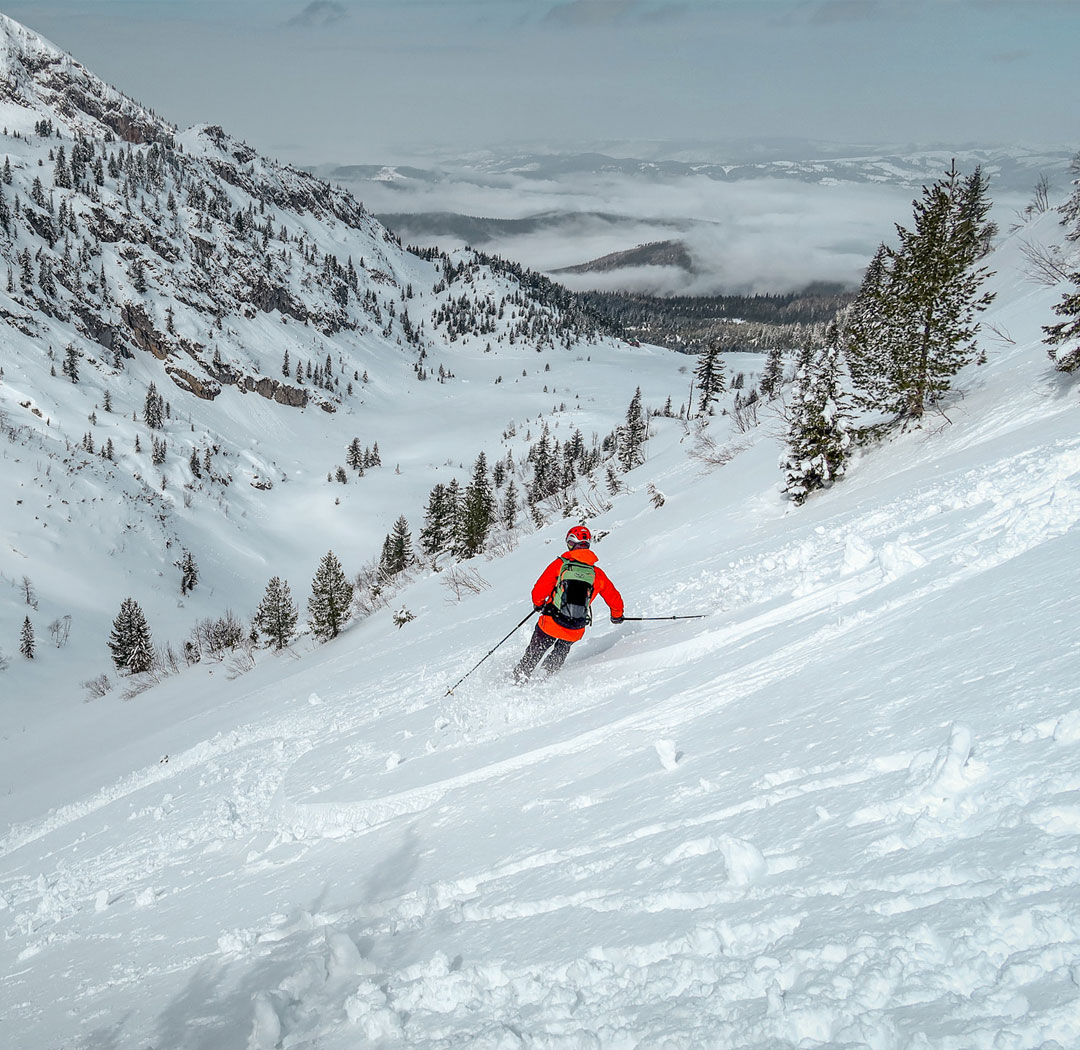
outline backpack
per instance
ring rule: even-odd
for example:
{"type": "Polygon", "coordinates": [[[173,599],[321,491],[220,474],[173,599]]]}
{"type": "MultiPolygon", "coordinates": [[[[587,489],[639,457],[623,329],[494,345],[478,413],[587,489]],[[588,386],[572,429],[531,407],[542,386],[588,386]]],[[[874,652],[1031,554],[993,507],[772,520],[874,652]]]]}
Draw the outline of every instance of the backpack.
{"type": "Polygon", "coordinates": [[[596,573],[594,566],[563,557],[562,566],[558,575],[548,613],[558,625],[570,630],[582,629],[591,624],[591,604],[596,573]]]}

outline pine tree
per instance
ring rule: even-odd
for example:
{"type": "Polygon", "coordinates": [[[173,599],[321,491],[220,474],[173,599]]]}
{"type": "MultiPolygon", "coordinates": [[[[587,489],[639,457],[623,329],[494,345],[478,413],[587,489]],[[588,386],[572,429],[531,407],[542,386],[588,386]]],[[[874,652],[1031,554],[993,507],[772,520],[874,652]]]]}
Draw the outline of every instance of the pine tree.
{"type": "Polygon", "coordinates": [[[724,392],[726,385],[723,362],[720,356],[720,349],[717,344],[699,353],[699,361],[694,373],[699,388],[699,402],[698,415],[710,416],[711,406],[719,394],[724,392]]]}
{"type": "Polygon", "coordinates": [[[448,549],[456,530],[454,509],[447,487],[438,482],[430,492],[424,520],[419,536],[419,544],[421,552],[426,555],[432,557],[448,549]]]}
{"type": "Polygon", "coordinates": [[[354,437],[347,448],[346,457],[347,465],[352,469],[358,471],[362,476],[364,467],[364,456],[358,437],[354,437]]]}
{"type": "Polygon", "coordinates": [[[33,626],[28,616],[26,616],[21,629],[19,649],[21,655],[28,659],[33,659],[35,655],[35,650],[36,646],[33,626]]]}
{"type": "Polygon", "coordinates": [[[287,646],[294,636],[298,619],[298,607],[293,601],[288,582],[274,576],[268,583],[263,597],[253,619],[253,624],[257,630],[268,637],[278,651],[287,646]]]}
{"type": "Polygon", "coordinates": [[[153,651],[151,635],[142,609],[133,598],[127,598],[122,602],[120,610],[113,622],[108,644],[114,664],[119,671],[126,671],[131,674],[141,673],[149,670],[153,664],[153,651]]]}
{"type": "Polygon", "coordinates": [[[73,343],[69,343],[65,349],[65,357],[62,369],[63,373],[68,377],[73,384],[77,384],[79,380],[78,363],[80,355],[77,349],[73,343]]]}
{"type": "Polygon", "coordinates": [[[987,221],[990,204],[981,168],[962,180],[954,165],[944,178],[924,189],[921,199],[915,201],[913,229],[898,227],[899,248],[880,250],[866,276],[863,289],[851,312],[855,327],[843,337],[854,378],[860,389],[862,404],[894,415],[898,420],[917,420],[949,391],[952,377],[965,365],[976,359],[977,314],[989,305],[994,296],[978,291],[989,271],[978,262],[985,255],[995,227],[987,221]]]}
{"type": "Polygon", "coordinates": [[[487,470],[486,455],[481,452],[475,461],[472,479],[465,493],[459,518],[457,554],[463,558],[472,557],[481,551],[495,518],[495,504],[487,470]]]}
{"type": "Polygon", "coordinates": [[[138,257],[132,265],[131,276],[133,290],[138,294],[145,294],[148,289],[148,284],[145,271],[145,265],[142,259],[138,257]]]}
{"type": "Polygon", "coordinates": [[[529,457],[533,466],[533,475],[528,494],[530,502],[535,504],[553,494],[558,488],[559,479],[551,447],[549,432],[545,423],[538,441],[530,448],[529,457]]]}
{"type": "Polygon", "coordinates": [[[768,353],[759,386],[762,394],[770,400],[778,394],[783,381],[783,359],[782,352],[779,347],[773,347],[768,353]]]}
{"type": "Polygon", "coordinates": [[[797,373],[786,455],[780,461],[786,475],[785,491],[797,505],[801,505],[812,491],[829,486],[844,473],[851,445],[849,400],[844,389],[843,360],[838,327],[835,323],[830,327],[826,346],[804,355],[797,373]]]}
{"type": "Polygon", "coordinates": [[[308,599],[308,611],[313,633],[322,640],[329,640],[337,636],[349,618],[354,589],[347,579],[340,562],[332,551],[328,551],[321,561],[312,583],[312,593],[308,599]]]}
{"type": "Polygon", "coordinates": [[[406,570],[413,563],[414,555],[412,548],[412,539],[407,520],[402,516],[397,519],[392,530],[384,542],[382,554],[380,561],[380,568],[385,575],[389,576],[396,575],[406,570]]]}
{"type": "Polygon", "coordinates": [[[1042,328],[1046,335],[1044,340],[1049,346],[1048,353],[1057,370],[1067,373],[1074,373],[1080,366],[1080,270],[1071,275],[1073,288],[1063,296],[1062,300],[1053,307],[1054,312],[1067,320],[1042,328]]]}
{"type": "Polygon", "coordinates": [[[504,492],[500,517],[501,524],[508,530],[513,528],[516,522],[518,511],[517,507],[519,496],[514,480],[510,477],[504,492]]]}
{"type": "Polygon", "coordinates": [[[894,300],[891,290],[891,274],[889,268],[889,251],[885,244],[880,244],[865,272],[858,295],[839,319],[841,335],[858,402],[864,407],[874,407],[897,382],[894,365],[897,355],[892,343],[900,326],[892,323],[894,300]]]}
{"type": "Polygon", "coordinates": [[[624,471],[628,471],[644,462],[643,446],[647,437],[647,421],[643,413],[641,389],[638,387],[628,407],[625,423],[620,429],[617,457],[624,471]]]}
{"type": "MultiPolygon", "coordinates": [[[[1042,328],[1046,335],[1043,341],[1048,344],[1048,354],[1058,370],[1070,374],[1080,368],[1080,269],[1070,274],[1071,289],[1064,294],[1061,301],[1053,307],[1054,312],[1065,320],[1042,328]]],[[[1079,177],[1074,180],[1075,191],[1059,210],[1062,215],[1062,226],[1072,226],[1066,236],[1071,241],[1080,240],[1080,152],[1071,163],[1070,171],[1079,177]]]]}
{"type": "Polygon", "coordinates": [[[164,424],[164,399],[157,391],[155,383],[151,381],[148,388],[144,402],[143,417],[145,424],[153,429],[160,429],[164,424]]]}
{"type": "Polygon", "coordinates": [[[199,570],[194,558],[190,551],[185,551],[180,563],[181,577],[181,589],[182,595],[186,595],[194,589],[199,580],[199,570]]]}

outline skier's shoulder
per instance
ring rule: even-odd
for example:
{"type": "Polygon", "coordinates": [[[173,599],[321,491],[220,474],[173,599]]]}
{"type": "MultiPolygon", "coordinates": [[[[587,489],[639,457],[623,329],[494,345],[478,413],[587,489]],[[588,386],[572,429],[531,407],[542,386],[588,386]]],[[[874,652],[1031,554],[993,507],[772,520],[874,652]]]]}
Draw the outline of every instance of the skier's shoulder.
{"type": "Polygon", "coordinates": [[[568,550],[558,559],[560,562],[567,561],[577,561],[595,567],[599,559],[595,552],[587,548],[576,548],[578,549],[568,550]]]}

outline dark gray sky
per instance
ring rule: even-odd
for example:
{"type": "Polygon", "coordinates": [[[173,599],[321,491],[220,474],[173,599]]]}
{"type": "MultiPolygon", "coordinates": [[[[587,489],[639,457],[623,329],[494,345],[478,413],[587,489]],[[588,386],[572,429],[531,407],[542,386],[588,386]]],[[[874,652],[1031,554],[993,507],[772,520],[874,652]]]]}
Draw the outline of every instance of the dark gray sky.
{"type": "Polygon", "coordinates": [[[459,149],[524,142],[580,145],[615,140],[723,140],[792,137],[832,141],[1075,146],[1080,140],[1080,90],[1075,72],[1080,13],[1077,0],[417,0],[319,0],[310,4],[277,0],[27,0],[6,5],[5,12],[44,35],[109,82],[178,124],[216,123],[275,157],[295,163],[402,161],[433,147],[459,149]]]}

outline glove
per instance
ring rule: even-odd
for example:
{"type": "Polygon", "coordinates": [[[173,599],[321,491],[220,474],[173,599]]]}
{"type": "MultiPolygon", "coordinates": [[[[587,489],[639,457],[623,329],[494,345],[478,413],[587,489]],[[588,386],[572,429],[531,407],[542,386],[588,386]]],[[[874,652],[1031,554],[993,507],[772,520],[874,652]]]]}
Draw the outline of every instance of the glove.
{"type": "Polygon", "coordinates": [[[533,605],[534,612],[538,613],[543,612],[545,605],[533,605]]]}
{"type": "Polygon", "coordinates": [[[625,618],[623,616],[619,616],[611,615],[611,622],[614,624],[621,624],[625,618]]]}

